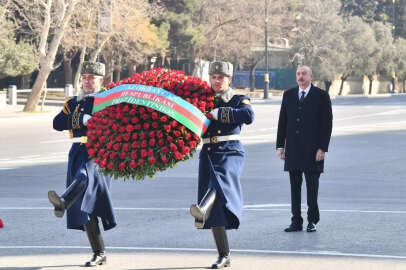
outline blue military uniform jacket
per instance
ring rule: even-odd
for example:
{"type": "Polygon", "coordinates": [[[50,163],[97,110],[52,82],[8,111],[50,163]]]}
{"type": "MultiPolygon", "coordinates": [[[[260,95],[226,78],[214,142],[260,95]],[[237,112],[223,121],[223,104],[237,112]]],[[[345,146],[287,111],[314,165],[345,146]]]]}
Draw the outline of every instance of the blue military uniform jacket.
{"type": "MultiPolygon", "coordinates": [[[[81,143],[73,143],[69,153],[66,188],[76,179],[83,181],[88,180],[88,185],[84,194],[75,202],[71,208],[67,210],[67,225],[68,229],[83,229],[83,225],[88,222],[90,214],[101,218],[105,231],[116,226],[116,220],[114,215],[110,192],[111,178],[105,176],[98,171],[98,166],[91,161],[89,159],[85,144],[81,143]]],[[[77,97],[73,97],[72,99],[68,99],[64,105],[62,111],[54,118],[53,123],[54,129],[60,131],[69,130],[71,137],[79,137],[86,136],[87,128],[83,123],[83,116],[87,114],[91,115],[93,104],[93,97],[85,97],[79,101],[77,97]]]]}
{"type": "MultiPolygon", "coordinates": [[[[199,168],[199,176],[198,199],[199,204],[209,187],[216,189],[217,195],[217,199],[205,224],[204,230],[217,226],[224,226],[228,229],[238,229],[240,222],[242,213],[243,201],[240,179],[244,163],[245,153],[243,146],[239,140],[231,140],[215,143],[215,136],[224,136],[240,134],[242,125],[252,123],[254,116],[249,97],[245,95],[232,95],[227,99],[218,98],[215,107],[219,108],[218,115],[218,120],[212,120],[203,138],[213,138],[213,143],[204,144],[200,153],[199,168]]],[[[228,91],[232,91],[231,87],[228,91]]]]}

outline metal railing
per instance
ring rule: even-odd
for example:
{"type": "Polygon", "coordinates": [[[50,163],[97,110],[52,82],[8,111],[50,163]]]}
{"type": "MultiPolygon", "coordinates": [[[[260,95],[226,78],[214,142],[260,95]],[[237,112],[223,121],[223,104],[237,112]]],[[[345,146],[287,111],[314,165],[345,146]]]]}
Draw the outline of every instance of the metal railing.
{"type": "MultiPolygon", "coordinates": [[[[65,98],[70,97],[73,95],[73,87],[71,84],[67,84],[64,88],[45,88],[43,92],[42,91],[41,110],[42,112],[44,105],[46,97],[48,92],[64,92],[65,98]]],[[[17,105],[17,94],[22,93],[31,93],[32,89],[19,89],[14,85],[10,85],[7,90],[8,101],[7,104],[12,105],[17,105]]]]}

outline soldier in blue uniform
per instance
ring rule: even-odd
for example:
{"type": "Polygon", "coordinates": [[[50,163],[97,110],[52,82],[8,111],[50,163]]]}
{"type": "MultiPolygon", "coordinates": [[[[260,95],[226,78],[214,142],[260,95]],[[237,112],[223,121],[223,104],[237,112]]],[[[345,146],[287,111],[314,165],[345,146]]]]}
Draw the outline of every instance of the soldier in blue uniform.
{"type": "Polygon", "coordinates": [[[100,217],[105,231],[117,226],[113,210],[110,192],[111,178],[104,175],[99,172],[99,167],[89,158],[85,144],[87,140],[87,122],[91,117],[93,102],[92,94],[100,89],[102,85],[105,72],[105,68],[104,64],[96,62],[84,62],[81,72],[82,74],[82,89],[79,95],[67,100],[63,107],[62,111],[54,118],[53,125],[54,129],[60,131],[69,130],[73,143],[69,153],[68,167],[66,187],[66,191],[60,196],[54,191],[49,191],[48,194],[49,201],[54,205],[54,212],[57,217],[62,217],[67,210],[67,229],[74,229],[85,230],[87,234],[93,253],[92,257],[84,266],[92,266],[106,264],[105,248],[98,223],[100,217]]]}
{"type": "Polygon", "coordinates": [[[251,124],[254,118],[254,113],[247,95],[236,95],[234,91],[230,86],[232,75],[232,65],[228,62],[217,61],[210,64],[209,71],[211,87],[218,94],[215,98],[215,108],[211,113],[213,119],[202,139],[203,145],[199,158],[198,197],[198,204],[190,206],[190,213],[195,219],[195,226],[200,229],[211,229],[214,237],[219,256],[216,262],[211,266],[212,270],[230,266],[230,251],[226,233],[226,229],[238,229],[242,213],[243,201],[240,180],[245,157],[245,152],[239,136],[243,124],[251,124]]]}

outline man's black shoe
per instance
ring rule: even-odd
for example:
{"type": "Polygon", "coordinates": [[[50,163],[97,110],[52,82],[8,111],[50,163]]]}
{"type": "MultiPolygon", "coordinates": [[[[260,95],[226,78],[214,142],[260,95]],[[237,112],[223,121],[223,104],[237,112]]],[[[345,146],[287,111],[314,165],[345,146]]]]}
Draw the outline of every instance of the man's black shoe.
{"type": "Polygon", "coordinates": [[[307,232],[316,232],[316,225],[314,223],[310,222],[309,223],[307,227],[307,232]]]}
{"type": "Polygon", "coordinates": [[[303,228],[301,227],[303,226],[297,225],[292,224],[283,231],[288,232],[302,231],[303,228]]]}

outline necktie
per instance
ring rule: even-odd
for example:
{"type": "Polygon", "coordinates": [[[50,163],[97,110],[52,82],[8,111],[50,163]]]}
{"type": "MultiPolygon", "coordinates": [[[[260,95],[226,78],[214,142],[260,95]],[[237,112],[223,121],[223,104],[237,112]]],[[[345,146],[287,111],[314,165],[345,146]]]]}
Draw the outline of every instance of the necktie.
{"type": "Polygon", "coordinates": [[[303,91],[301,92],[301,96],[299,100],[300,103],[303,103],[305,97],[305,93],[307,92],[303,91]]]}

